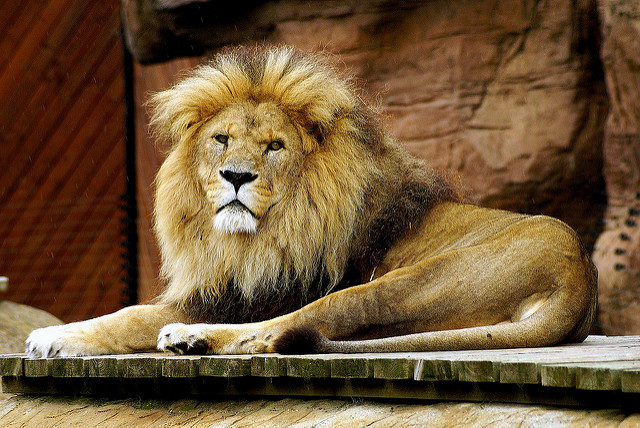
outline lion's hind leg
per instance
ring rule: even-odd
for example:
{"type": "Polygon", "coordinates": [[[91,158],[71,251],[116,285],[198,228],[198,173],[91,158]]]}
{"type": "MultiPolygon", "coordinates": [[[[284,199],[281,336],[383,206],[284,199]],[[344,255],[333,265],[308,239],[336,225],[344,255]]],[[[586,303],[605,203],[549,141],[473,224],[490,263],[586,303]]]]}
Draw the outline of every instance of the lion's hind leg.
{"type": "Polygon", "coordinates": [[[547,297],[533,312],[525,308],[520,319],[510,322],[505,322],[493,325],[419,333],[378,339],[347,341],[333,341],[323,336],[315,330],[306,328],[291,329],[287,331],[275,341],[274,351],[285,354],[319,353],[406,352],[439,351],[477,349],[498,349],[548,346],[568,341],[580,341],[584,339],[593,320],[594,311],[590,310],[572,330],[572,323],[567,323],[567,318],[572,318],[571,305],[567,304],[568,294],[566,290],[560,289],[547,297]]]}

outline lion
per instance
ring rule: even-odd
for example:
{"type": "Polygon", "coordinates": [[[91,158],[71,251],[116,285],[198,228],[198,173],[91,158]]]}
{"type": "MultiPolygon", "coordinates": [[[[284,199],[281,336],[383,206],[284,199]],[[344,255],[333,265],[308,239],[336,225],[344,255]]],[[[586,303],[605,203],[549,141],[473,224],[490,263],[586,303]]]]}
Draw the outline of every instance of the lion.
{"type": "Polygon", "coordinates": [[[333,69],[324,57],[300,53],[288,47],[253,47],[222,52],[169,89],[152,96],[152,125],[159,139],[170,141],[170,150],[156,177],[155,228],[161,252],[161,274],[167,286],[154,304],[132,306],[96,319],[35,330],[27,339],[27,352],[32,358],[138,352],[156,348],[181,354],[310,353],[390,352],[535,347],[585,340],[595,317],[598,275],[574,231],[559,220],[479,207],[463,202],[455,188],[426,164],[412,157],[381,125],[378,113],[364,102],[352,82],[333,69]]]}

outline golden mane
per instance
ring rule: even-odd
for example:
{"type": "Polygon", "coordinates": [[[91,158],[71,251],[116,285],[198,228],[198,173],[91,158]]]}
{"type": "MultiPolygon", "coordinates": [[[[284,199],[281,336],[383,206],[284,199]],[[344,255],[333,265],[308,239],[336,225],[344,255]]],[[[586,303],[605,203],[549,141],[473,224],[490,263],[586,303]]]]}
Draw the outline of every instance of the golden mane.
{"type": "Polygon", "coordinates": [[[154,95],[150,102],[153,108],[152,124],[159,138],[169,138],[172,148],[156,179],[155,227],[162,254],[161,275],[169,281],[160,301],[184,307],[196,296],[207,299],[215,299],[232,283],[248,301],[266,293],[284,295],[294,283],[304,292],[320,274],[329,277],[329,290],[342,279],[347,264],[358,258],[361,265],[373,265],[410,222],[416,221],[434,200],[453,197],[451,189],[420,162],[410,158],[382,129],[375,116],[361,101],[346,79],[340,78],[320,57],[300,54],[288,47],[238,49],[217,56],[209,63],[195,69],[192,74],[170,89],[154,95]],[[253,235],[220,233],[212,227],[212,217],[203,194],[193,175],[193,148],[191,142],[200,125],[230,103],[244,101],[273,101],[294,120],[302,138],[305,157],[303,172],[284,200],[272,209],[253,235]]]}

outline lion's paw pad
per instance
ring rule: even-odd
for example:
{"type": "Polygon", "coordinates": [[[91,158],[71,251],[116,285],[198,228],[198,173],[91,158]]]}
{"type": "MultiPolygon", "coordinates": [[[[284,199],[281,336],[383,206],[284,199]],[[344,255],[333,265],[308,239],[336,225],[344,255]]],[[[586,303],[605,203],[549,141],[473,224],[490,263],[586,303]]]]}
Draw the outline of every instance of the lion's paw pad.
{"type": "Polygon", "coordinates": [[[208,342],[201,335],[202,330],[196,325],[188,325],[180,323],[175,323],[164,326],[160,331],[158,338],[157,349],[164,351],[170,351],[177,354],[188,355],[196,355],[207,354],[210,348],[208,342]]]}

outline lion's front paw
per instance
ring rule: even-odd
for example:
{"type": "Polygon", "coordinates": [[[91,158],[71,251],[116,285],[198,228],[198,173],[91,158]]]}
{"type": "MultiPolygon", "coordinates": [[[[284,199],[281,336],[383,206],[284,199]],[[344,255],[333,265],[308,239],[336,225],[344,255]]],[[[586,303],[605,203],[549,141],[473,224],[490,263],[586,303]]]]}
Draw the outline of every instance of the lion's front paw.
{"type": "Polygon", "coordinates": [[[170,351],[180,354],[241,354],[269,352],[269,346],[273,339],[273,335],[266,332],[253,329],[251,324],[238,325],[224,324],[194,324],[190,325],[179,323],[164,325],[159,334],[157,348],[163,351],[170,351]]]}
{"type": "Polygon", "coordinates": [[[26,352],[29,358],[45,358],[75,356],[104,354],[110,352],[101,346],[91,342],[89,334],[82,331],[82,329],[75,328],[73,324],[46,327],[37,329],[31,332],[26,341],[26,352]]]}
{"type": "Polygon", "coordinates": [[[211,353],[212,349],[206,338],[201,324],[190,325],[179,323],[165,325],[160,331],[158,338],[157,349],[164,351],[170,351],[178,354],[193,355],[199,355],[211,353]]]}

